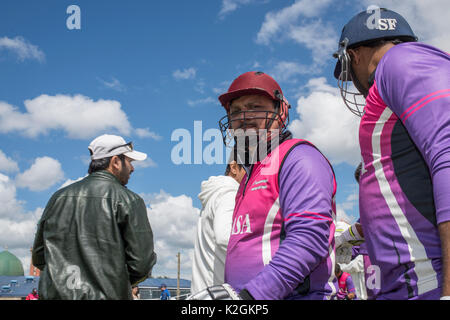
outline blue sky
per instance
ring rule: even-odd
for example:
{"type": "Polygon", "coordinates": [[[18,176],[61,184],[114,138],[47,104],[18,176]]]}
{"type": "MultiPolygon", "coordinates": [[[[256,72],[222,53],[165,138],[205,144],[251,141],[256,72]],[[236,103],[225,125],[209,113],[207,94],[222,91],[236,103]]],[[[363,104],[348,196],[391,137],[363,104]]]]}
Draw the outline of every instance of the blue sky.
{"type": "Polygon", "coordinates": [[[0,198],[5,205],[0,211],[0,244],[19,256],[27,267],[29,260],[28,248],[32,245],[35,224],[51,195],[64,184],[84,176],[89,162],[87,146],[97,136],[104,133],[119,134],[149,156],[149,160],[135,170],[127,187],[143,196],[146,201],[160,259],[155,269],[154,275],[176,275],[176,252],[182,251],[183,276],[189,278],[195,224],[201,205],[197,197],[201,182],[210,176],[222,174],[225,168],[224,164],[176,165],[171,158],[171,151],[178,142],[170,140],[172,133],[181,127],[193,133],[194,121],[202,121],[203,131],[218,127],[218,120],[225,114],[216,99],[240,73],[252,70],[265,71],[278,81],[291,105],[291,129],[296,137],[308,139],[317,145],[332,162],[337,176],[339,217],[352,221],[358,218],[357,186],[352,174],[359,160],[357,141],[358,119],[349,112],[341,101],[332,72],[335,62],[331,55],[336,47],[341,28],[353,15],[373,4],[395,9],[409,19],[422,38],[432,44],[439,43],[444,50],[449,48],[447,19],[434,19],[443,14],[436,10],[426,11],[420,1],[407,2],[348,0],[337,2],[329,0],[308,1],[266,0],[130,1],[66,0],[16,1],[0,2],[0,198]],[[68,6],[77,4],[81,10],[81,30],[69,30],[66,25],[68,6]]]}

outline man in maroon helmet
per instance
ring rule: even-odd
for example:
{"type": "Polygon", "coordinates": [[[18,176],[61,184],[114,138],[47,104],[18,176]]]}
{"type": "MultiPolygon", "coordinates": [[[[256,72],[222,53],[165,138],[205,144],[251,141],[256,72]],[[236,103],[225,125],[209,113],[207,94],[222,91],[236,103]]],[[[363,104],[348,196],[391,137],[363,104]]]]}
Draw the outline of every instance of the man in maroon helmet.
{"type": "Polygon", "coordinates": [[[225,266],[225,284],[213,287],[194,295],[191,299],[329,299],[336,294],[336,281],[334,275],[334,229],[336,184],[332,167],[324,156],[310,143],[304,140],[292,139],[292,135],[287,129],[289,105],[276,81],[264,72],[247,72],[235,79],[227,92],[220,96],[219,100],[228,114],[219,122],[226,145],[235,144],[237,161],[243,164],[246,172],[238,190],[225,266]]]}

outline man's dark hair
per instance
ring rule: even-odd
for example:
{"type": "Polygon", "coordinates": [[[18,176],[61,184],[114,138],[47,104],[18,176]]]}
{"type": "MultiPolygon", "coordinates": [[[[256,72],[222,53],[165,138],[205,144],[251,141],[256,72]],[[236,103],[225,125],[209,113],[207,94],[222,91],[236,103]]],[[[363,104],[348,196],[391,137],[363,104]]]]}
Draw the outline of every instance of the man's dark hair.
{"type": "MultiPolygon", "coordinates": [[[[90,162],[88,170],[88,175],[97,171],[106,170],[109,166],[112,157],[109,157],[105,158],[93,160],[90,162]]],[[[118,155],[119,158],[122,162],[123,165],[125,162],[125,155],[121,154],[122,155],[118,155]]]]}
{"type": "MultiPolygon", "coordinates": [[[[230,164],[227,164],[226,170],[224,174],[226,176],[228,176],[229,175],[231,171],[231,167],[230,164]]],[[[242,164],[236,162],[240,169],[243,167],[242,164]]]]}
{"type": "Polygon", "coordinates": [[[360,181],[361,172],[362,168],[362,163],[359,163],[359,164],[356,169],[354,173],[355,180],[359,183],[360,181]]]}
{"type": "Polygon", "coordinates": [[[339,274],[341,271],[340,265],[339,264],[335,264],[335,274],[339,274]]]}
{"type": "Polygon", "coordinates": [[[361,45],[362,46],[373,48],[381,47],[382,46],[386,44],[391,43],[395,45],[406,42],[409,42],[413,40],[406,39],[396,38],[394,39],[380,39],[366,43],[361,45]]]}

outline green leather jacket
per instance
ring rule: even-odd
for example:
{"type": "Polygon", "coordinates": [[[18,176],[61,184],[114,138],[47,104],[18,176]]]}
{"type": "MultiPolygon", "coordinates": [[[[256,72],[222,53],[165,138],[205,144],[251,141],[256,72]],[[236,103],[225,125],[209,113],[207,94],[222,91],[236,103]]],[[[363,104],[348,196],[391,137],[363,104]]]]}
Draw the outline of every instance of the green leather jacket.
{"type": "Polygon", "coordinates": [[[148,220],[146,207],[142,198],[122,185],[115,176],[106,171],[99,171],[91,174],[82,180],[57,191],[50,199],[39,222],[32,252],[32,260],[34,265],[41,270],[39,285],[39,294],[41,299],[131,299],[131,285],[144,280],[150,275],[152,267],[156,262],[156,255],[154,251],[153,234],[148,220]]]}

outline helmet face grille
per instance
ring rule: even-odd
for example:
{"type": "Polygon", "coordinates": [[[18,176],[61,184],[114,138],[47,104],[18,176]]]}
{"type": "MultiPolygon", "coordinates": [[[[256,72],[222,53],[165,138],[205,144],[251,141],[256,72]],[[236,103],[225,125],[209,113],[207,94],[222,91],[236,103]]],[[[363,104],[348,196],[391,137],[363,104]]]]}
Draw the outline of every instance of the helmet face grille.
{"type": "Polygon", "coordinates": [[[232,147],[238,137],[243,135],[252,136],[257,136],[258,138],[257,142],[262,141],[260,140],[270,138],[273,134],[267,135],[267,132],[275,131],[280,132],[284,132],[288,125],[289,117],[287,116],[283,119],[279,112],[272,111],[240,111],[232,114],[228,114],[219,120],[219,127],[221,131],[224,144],[229,147],[232,147]],[[256,128],[255,121],[264,120],[264,128],[256,128]],[[274,121],[278,121],[280,125],[278,129],[271,129],[272,124],[274,121]]]}
{"type": "Polygon", "coordinates": [[[365,104],[365,99],[363,94],[362,94],[354,88],[348,85],[353,82],[351,67],[351,59],[347,51],[348,39],[344,39],[341,43],[338,51],[333,55],[339,59],[340,65],[341,67],[340,74],[337,81],[341,96],[346,106],[351,112],[359,117],[362,117],[365,104]]]}

